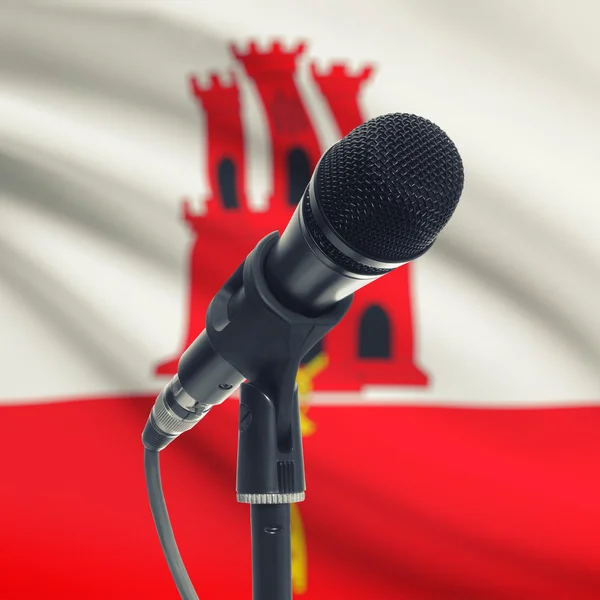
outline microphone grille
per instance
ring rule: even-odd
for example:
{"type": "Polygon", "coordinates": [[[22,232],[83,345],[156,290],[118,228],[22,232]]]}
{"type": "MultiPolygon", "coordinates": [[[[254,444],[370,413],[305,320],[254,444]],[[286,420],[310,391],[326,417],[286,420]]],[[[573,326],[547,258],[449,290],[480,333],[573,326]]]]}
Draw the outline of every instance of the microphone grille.
{"type": "Polygon", "coordinates": [[[313,239],[326,256],[336,264],[353,273],[373,276],[382,275],[393,269],[382,269],[362,264],[345,255],[334,246],[327,238],[317,223],[310,204],[310,191],[307,186],[302,202],[303,217],[307,228],[310,232],[313,239]]]}
{"type": "Polygon", "coordinates": [[[384,262],[401,262],[414,259],[426,251],[453,214],[462,190],[464,177],[461,158],[453,142],[438,126],[424,118],[415,115],[395,113],[381,116],[362,124],[329,149],[320,162],[316,176],[316,198],[323,214],[339,238],[361,255],[384,262]]]}

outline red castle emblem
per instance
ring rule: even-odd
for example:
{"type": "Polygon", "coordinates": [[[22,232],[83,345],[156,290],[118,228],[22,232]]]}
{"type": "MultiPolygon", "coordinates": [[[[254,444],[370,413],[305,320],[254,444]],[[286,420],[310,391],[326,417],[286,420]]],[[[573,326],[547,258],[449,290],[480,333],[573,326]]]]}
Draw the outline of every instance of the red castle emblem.
{"type": "MultiPolygon", "coordinates": [[[[245,53],[232,45],[232,55],[242,66],[257,90],[268,120],[273,168],[269,206],[266,212],[251,212],[247,204],[245,146],[238,84],[232,73],[225,82],[216,74],[211,74],[209,85],[201,85],[195,76],[190,78],[191,90],[205,120],[208,163],[206,167],[211,193],[205,215],[196,214],[187,199],[182,204],[183,218],[195,236],[190,265],[189,318],[183,352],[204,328],[204,318],[209,302],[227,278],[262,237],[275,230],[282,231],[287,224],[323,151],[319,146],[313,122],[302,99],[296,78],[298,57],[305,51],[305,43],[286,50],[278,41],[262,51],[252,42],[245,53]]],[[[312,384],[314,391],[358,391],[366,384],[425,386],[428,378],[415,363],[410,281],[411,265],[406,265],[360,290],[345,318],[305,360],[324,352],[330,366],[317,375],[312,384]]],[[[341,138],[364,121],[358,101],[361,88],[374,72],[370,65],[353,74],[341,63],[321,72],[313,62],[309,72],[330,109],[341,138]]],[[[178,357],[158,365],[155,374],[172,375],[176,373],[178,357]]]]}

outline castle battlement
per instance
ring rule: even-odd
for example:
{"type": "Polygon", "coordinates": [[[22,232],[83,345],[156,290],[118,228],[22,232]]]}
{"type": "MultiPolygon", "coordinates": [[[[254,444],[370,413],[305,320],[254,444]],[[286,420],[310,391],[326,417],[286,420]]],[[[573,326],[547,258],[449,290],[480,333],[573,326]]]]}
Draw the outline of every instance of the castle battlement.
{"type": "Polygon", "coordinates": [[[259,49],[257,43],[253,41],[249,44],[247,52],[244,52],[233,44],[230,47],[232,54],[237,60],[243,64],[249,76],[254,79],[258,79],[262,76],[279,72],[288,73],[294,72],[296,68],[296,58],[304,52],[306,47],[305,43],[301,42],[285,50],[280,40],[277,40],[263,49],[259,49]]]}
{"type": "Polygon", "coordinates": [[[353,85],[359,85],[369,79],[373,72],[373,65],[367,65],[357,72],[353,73],[349,71],[347,65],[339,63],[331,65],[328,69],[320,68],[314,61],[310,66],[311,73],[314,80],[320,84],[329,84],[337,86],[341,84],[346,88],[353,85]]]}
{"type": "Polygon", "coordinates": [[[232,108],[238,109],[239,105],[239,90],[236,78],[234,72],[230,72],[225,76],[221,76],[216,73],[211,73],[206,81],[202,81],[197,76],[192,75],[189,80],[190,86],[192,93],[204,106],[217,104],[220,106],[226,105],[232,108]]]}

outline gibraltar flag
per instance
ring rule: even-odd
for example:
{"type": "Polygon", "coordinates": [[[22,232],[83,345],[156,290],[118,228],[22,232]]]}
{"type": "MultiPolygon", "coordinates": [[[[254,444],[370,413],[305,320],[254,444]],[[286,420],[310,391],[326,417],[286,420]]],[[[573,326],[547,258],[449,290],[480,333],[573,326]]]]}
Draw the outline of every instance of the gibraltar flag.
{"type": "MultiPolygon", "coordinates": [[[[292,508],[295,599],[523,600],[594,599],[600,598],[600,310],[598,219],[598,8],[591,0],[570,3],[376,0],[367,3],[265,0],[249,2],[79,2],[32,5],[14,2],[0,8],[0,438],[2,442],[0,510],[0,600],[177,598],[152,522],[144,485],[141,432],[154,398],[175,371],[179,355],[201,330],[208,301],[261,237],[285,226],[322,151],[365,119],[388,112],[417,113],[439,124],[457,144],[465,165],[465,191],[455,215],[428,255],[359,291],[347,318],[307,357],[300,373],[308,500],[292,508]]],[[[162,453],[165,494],[182,554],[201,599],[251,598],[248,507],[234,500],[238,400],[231,398],[162,453]]]]}

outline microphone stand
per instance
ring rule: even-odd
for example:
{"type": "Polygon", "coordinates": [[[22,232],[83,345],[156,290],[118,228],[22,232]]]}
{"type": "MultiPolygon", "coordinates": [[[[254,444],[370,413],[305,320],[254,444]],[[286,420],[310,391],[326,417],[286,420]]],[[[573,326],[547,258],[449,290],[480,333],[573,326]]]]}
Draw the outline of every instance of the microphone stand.
{"type": "Polygon", "coordinates": [[[291,447],[280,449],[277,443],[275,421],[275,404],[255,386],[245,383],[242,387],[240,407],[240,426],[238,444],[237,501],[250,503],[252,555],[252,587],[254,600],[292,600],[290,510],[290,503],[303,501],[305,486],[297,390],[293,396],[294,412],[297,417],[293,418],[291,436],[291,447]]]}
{"type": "Polygon", "coordinates": [[[265,279],[264,267],[267,254],[280,237],[275,231],[261,241],[216,295],[208,309],[206,319],[206,332],[214,350],[248,380],[241,386],[237,472],[237,501],[250,504],[252,547],[253,600],[292,600],[290,504],[305,500],[305,483],[298,392],[295,380],[301,359],[321,338],[341,320],[351,304],[352,296],[348,296],[319,317],[309,317],[288,309],[273,296],[265,279]]]}

